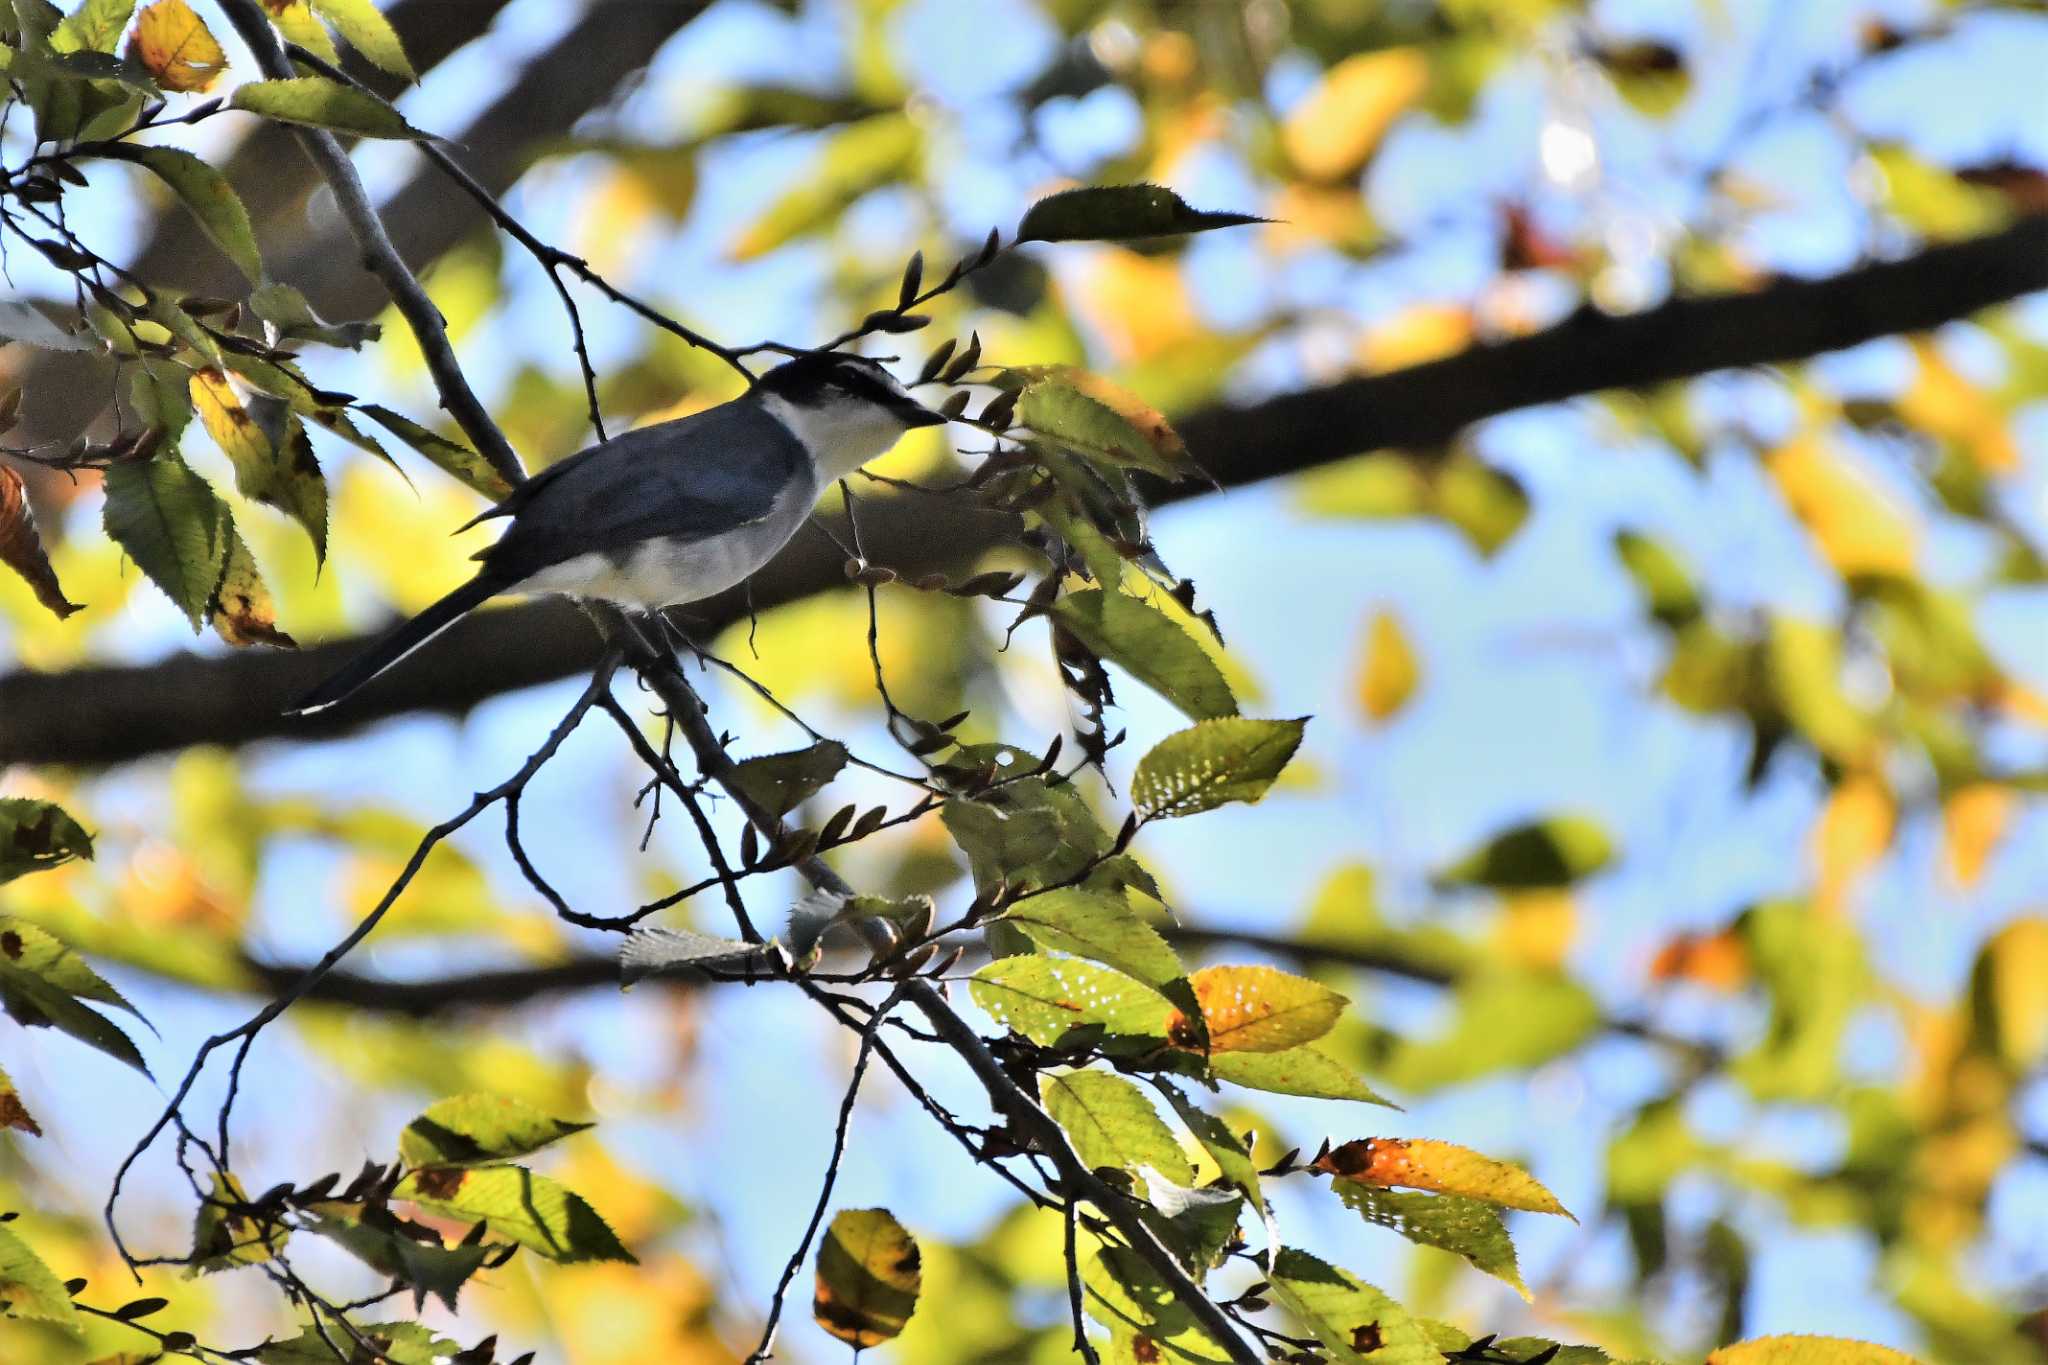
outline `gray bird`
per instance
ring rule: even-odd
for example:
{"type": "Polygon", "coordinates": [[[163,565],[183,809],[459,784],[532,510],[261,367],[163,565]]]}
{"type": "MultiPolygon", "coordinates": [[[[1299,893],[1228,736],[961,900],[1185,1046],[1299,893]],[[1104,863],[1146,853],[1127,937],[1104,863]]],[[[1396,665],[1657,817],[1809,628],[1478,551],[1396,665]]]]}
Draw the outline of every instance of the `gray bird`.
{"type": "Polygon", "coordinates": [[[944,423],[947,418],[919,404],[881,365],[864,357],[831,353],[800,356],[764,374],[740,397],[700,413],[631,431],[549,466],[467,525],[502,516],[512,519],[502,538],[476,556],[483,564],[475,577],[397,628],[297,702],[287,714],[307,714],[329,708],[422,646],[480,603],[499,594],[561,593],[650,610],[701,600],[742,582],[774,556],[808,518],[822,490],[888,450],[907,429],[944,423]]]}

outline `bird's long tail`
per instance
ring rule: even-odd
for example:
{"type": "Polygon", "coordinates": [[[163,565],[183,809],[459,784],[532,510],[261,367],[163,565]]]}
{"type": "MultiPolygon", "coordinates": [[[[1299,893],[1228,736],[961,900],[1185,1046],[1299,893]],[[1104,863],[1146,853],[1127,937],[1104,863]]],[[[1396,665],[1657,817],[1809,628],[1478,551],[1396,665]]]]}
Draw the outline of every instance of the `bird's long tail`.
{"type": "Polygon", "coordinates": [[[314,714],[333,706],[417,650],[482,602],[505,588],[506,584],[487,572],[467,582],[400,625],[288,708],[286,715],[314,714]]]}

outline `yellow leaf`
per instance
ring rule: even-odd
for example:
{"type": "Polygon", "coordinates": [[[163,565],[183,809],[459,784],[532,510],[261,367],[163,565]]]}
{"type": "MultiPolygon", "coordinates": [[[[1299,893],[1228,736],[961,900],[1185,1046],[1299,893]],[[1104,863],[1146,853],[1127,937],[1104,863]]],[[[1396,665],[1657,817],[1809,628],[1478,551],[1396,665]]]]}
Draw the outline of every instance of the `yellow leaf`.
{"type": "Polygon", "coordinates": [[[1901,417],[1932,436],[1956,444],[1986,472],[1999,475],[2019,468],[2021,455],[2009,427],[2007,414],[1981,389],[1959,374],[1924,337],[1914,344],[1920,367],[1913,383],[1895,403],[1901,417]]]}
{"type": "Polygon", "coordinates": [[[1915,557],[1917,537],[1914,522],[1845,457],[1818,437],[1809,435],[1795,440],[1770,453],[1766,463],[1789,507],[1813,536],[1823,556],[1842,576],[1863,573],[1911,574],[1915,557]]]}
{"type": "Polygon", "coordinates": [[[2006,832],[2019,806],[2019,795],[2013,788],[1994,782],[1978,782],[1951,793],[1943,805],[1943,827],[1948,866],[1957,883],[1966,889],[1979,882],[1990,857],[2006,832]]]}
{"type": "Polygon", "coordinates": [[[1400,711],[1412,697],[1420,682],[1420,661],[1394,613],[1382,608],[1374,614],[1369,625],[1365,659],[1358,678],[1357,693],[1361,708],[1373,722],[1383,723],[1400,711]]]}
{"type": "Polygon", "coordinates": [[[914,1239],[886,1209],[845,1210],[836,1214],[818,1251],[813,1316],[826,1331],[860,1349],[876,1346],[899,1336],[915,1308],[922,1282],[920,1253],[914,1239]]]}
{"type": "Polygon", "coordinates": [[[1419,48],[1401,47],[1354,55],[1329,68],[1318,86],[1287,119],[1282,132],[1283,146],[1291,162],[1308,178],[1327,181],[1343,178],[1361,169],[1397,116],[1422,96],[1429,83],[1429,60],[1419,48]]]}
{"type": "Polygon", "coordinates": [[[1474,321],[1470,310],[1462,306],[1445,304],[1421,304],[1409,308],[1368,330],[1358,346],[1358,361],[1368,373],[1381,373],[1427,363],[1467,349],[1474,339],[1474,321]]]}
{"type": "Polygon", "coordinates": [[[1539,968],[1560,968],[1576,936],[1577,905],[1568,890],[1538,890],[1518,893],[1507,900],[1498,929],[1498,939],[1505,953],[1523,965],[1539,968]]]}
{"type": "Polygon", "coordinates": [[[159,0],[142,11],[130,40],[129,56],[146,67],[163,90],[175,92],[200,92],[209,89],[227,68],[226,54],[205,24],[185,0],[159,0]]]}
{"type": "Polygon", "coordinates": [[[1814,842],[1818,873],[1815,897],[1818,908],[1831,914],[1846,911],[1849,895],[1890,846],[1896,813],[1892,796],[1881,779],[1869,774],[1856,774],[1845,778],[1828,799],[1817,824],[1814,842]]]}
{"type": "MultiPolygon", "coordinates": [[[[1200,969],[1190,979],[1207,1027],[1209,1047],[1215,1052],[1240,1051],[1278,1052],[1309,1042],[1330,1031],[1347,1002],[1346,998],[1309,979],[1264,966],[1219,966],[1200,969]]],[[[1176,1017],[1169,1036],[1179,1043],[1186,1032],[1185,1024],[1176,1017]]]]}
{"type": "Polygon", "coordinates": [[[1891,1348],[1848,1339],[1802,1335],[1780,1335],[1760,1338],[1720,1348],[1708,1356],[1706,1365],[1918,1365],[1914,1358],[1891,1348]]]}
{"type": "Polygon", "coordinates": [[[1746,985],[1752,972],[1746,943],[1741,934],[1725,929],[1711,934],[1681,934],[1659,950],[1650,967],[1650,979],[1657,982],[1684,979],[1724,993],[1731,993],[1746,985]]]}
{"type": "Polygon", "coordinates": [[[1366,1138],[1345,1143],[1316,1157],[1313,1168],[1333,1175],[1380,1187],[1406,1187],[1472,1198],[1508,1208],[1573,1217],[1542,1184],[1517,1165],[1493,1159],[1459,1145],[1428,1139],[1366,1138]]]}

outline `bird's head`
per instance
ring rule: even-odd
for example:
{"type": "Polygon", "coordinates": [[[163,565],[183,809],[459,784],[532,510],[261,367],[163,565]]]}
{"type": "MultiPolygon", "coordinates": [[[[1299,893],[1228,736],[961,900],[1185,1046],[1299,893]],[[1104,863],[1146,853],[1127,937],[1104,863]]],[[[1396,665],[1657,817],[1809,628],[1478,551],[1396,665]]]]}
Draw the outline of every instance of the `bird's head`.
{"type": "Polygon", "coordinates": [[[880,363],[864,357],[841,353],[816,353],[793,358],[760,376],[752,394],[799,437],[819,469],[821,482],[842,477],[889,450],[906,430],[916,427],[943,424],[946,418],[919,403],[880,363]]]}

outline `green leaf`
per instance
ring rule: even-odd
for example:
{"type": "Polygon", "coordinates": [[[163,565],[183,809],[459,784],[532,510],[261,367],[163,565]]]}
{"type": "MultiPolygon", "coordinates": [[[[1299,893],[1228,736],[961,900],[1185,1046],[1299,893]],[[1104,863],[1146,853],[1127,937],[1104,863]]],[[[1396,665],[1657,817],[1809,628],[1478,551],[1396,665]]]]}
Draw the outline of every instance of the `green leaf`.
{"type": "Polygon", "coordinates": [[[408,1173],[393,1192],[392,1198],[414,1202],[424,1209],[465,1221],[486,1223],[492,1232],[516,1241],[552,1261],[569,1262],[609,1260],[638,1263],[601,1216],[582,1198],[553,1180],[516,1166],[485,1166],[473,1168],[435,1167],[408,1173]]]}
{"type": "Polygon", "coordinates": [[[754,757],[735,764],[731,780],[746,796],[778,816],[788,813],[832,781],[850,760],[846,747],[836,741],[826,740],[800,750],[754,757]]]}
{"type": "Polygon", "coordinates": [[[164,182],[190,210],[208,236],[252,283],[262,278],[263,267],[248,212],[224,175],[197,155],[176,148],[123,143],[105,143],[94,149],[93,155],[129,161],[147,169],[164,182]]]}
{"type": "Polygon", "coordinates": [[[1360,1080],[1349,1067],[1313,1047],[1299,1046],[1276,1052],[1220,1051],[1212,1053],[1209,1066],[1217,1079],[1248,1088],[1283,1094],[1364,1102],[1399,1108],[1360,1080]]]}
{"type": "Polygon", "coordinates": [[[400,1280],[413,1290],[417,1304],[430,1294],[443,1302],[453,1312],[461,1289],[502,1246],[482,1241],[449,1247],[421,1241],[400,1225],[387,1208],[333,1202],[316,1205],[310,1231],[333,1241],[383,1275],[400,1280]]]}
{"type": "Polygon", "coordinates": [[[1198,1106],[1173,1085],[1160,1082],[1158,1086],[1179,1118],[1218,1167],[1222,1180],[1239,1190],[1263,1219],[1270,1249],[1279,1247],[1277,1227],[1263,1199],[1259,1169],[1253,1157],[1250,1142],[1233,1131],[1230,1125],[1198,1106]]]}
{"type": "Polygon", "coordinates": [[[1187,1186],[1193,1183],[1194,1171],[1172,1130],[1161,1120],[1149,1099],[1132,1083],[1116,1075],[1098,1070],[1081,1070],[1043,1078],[1040,1091],[1048,1113],[1064,1128],[1083,1164],[1091,1168],[1112,1167],[1136,1174],[1147,1165],[1176,1185],[1187,1186]]]}
{"type": "Polygon", "coordinates": [[[1247,214],[1194,210],[1174,192],[1158,185],[1137,184],[1111,187],[1083,187],[1058,193],[1037,202],[1027,211],[1017,230],[1017,241],[1113,241],[1189,233],[1271,221],[1247,214]]]}
{"type": "Polygon", "coordinates": [[[1127,1247],[1105,1247],[1083,1270],[1084,1306],[1090,1317],[1107,1326],[1126,1352],[1124,1359],[1171,1362],[1175,1365],[1219,1365],[1232,1359],[1228,1351],[1211,1337],[1182,1302],[1143,1259],[1127,1247]]]}
{"type": "Polygon", "coordinates": [[[473,449],[442,436],[383,405],[371,403],[357,404],[358,410],[366,413],[440,468],[482,495],[495,501],[509,496],[513,488],[498,471],[473,449]]]}
{"type": "Polygon", "coordinates": [[[1199,644],[1163,612],[1135,598],[1101,589],[1089,589],[1060,598],[1050,613],[1057,625],[1099,657],[1119,665],[1193,719],[1202,720],[1234,715],[1238,705],[1224,676],[1199,644]]]}
{"type": "Polygon", "coordinates": [[[82,1326],[64,1285],[34,1251],[8,1226],[0,1224],[0,1304],[16,1316],[55,1323],[74,1332],[82,1331],[82,1326]]]}
{"type": "Polygon", "coordinates": [[[1601,825],[1578,815],[1562,815],[1508,829],[1436,875],[1439,884],[1480,886],[1501,890],[1561,889],[1602,870],[1613,859],[1613,845],[1601,825]]]}
{"type": "Polygon", "coordinates": [[[429,136],[408,124],[396,109],[376,96],[317,75],[242,84],[235,90],[229,106],[276,120],[373,138],[420,139],[429,136]]]}
{"type": "Polygon", "coordinates": [[[1332,1028],[1347,1003],[1346,998],[1313,980],[1265,966],[1226,965],[1203,968],[1190,977],[1208,1032],[1209,1045],[1214,1053],[1236,1051],[1283,1052],[1319,1038],[1332,1028]]]}
{"type": "Polygon", "coordinates": [[[31,872],[57,867],[75,858],[91,859],[94,855],[92,839],[76,820],[54,803],[28,798],[0,798],[0,884],[31,872]]]}
{"type": "MultiPolygon", "coordinates": [[[[459,1343],[443,1338],[419,1323],[403,1322],[371,1324],[356,1322],[354,1326],[361,1339],[352,1358],[383,1365],[446,1365],[460,1351],[459,1343]]],[[[333,1343],[335,1330],[330,1323],[318,1328],[310,1326],[289,1341],[267,1343],[257,1349],[255,1359],[262,1365],[339,1365],[333,1343]]]]}
{"type": "Polygon", "coordinates": [[[52,1026],[147,1074],[147,1068],[133,1042],[112,1022],[82,1003],[82,999],[113,1005],[141,1018],[132,1005],[67,945],[40,928],[13,916],[0,917],[0,1000],[9,1015],[24,1026],[52,1026]]]}
{"type": "Polygon", "coordinates": [[[1087,962],[1031,956],[995,959],[977,971],[968,984],[971,998],[997,1022],[1043,1046],[1055,1046],[1072,1029],[1095,1026],[1110,1034],[1165,1039],[1173,1009],[1156,991],[1122,974],[1087,962]]]}
{"type": "Polygon", "coordinates": [[[438,1101],[409,1123],[399,1138],[399,1155],[408,1166],[469,1165],[508,1160],[531,1152],[595,1125],[556,1119],[518,1100],[494,1095],[468,1094],[438,1101]]]}
{"type": "Polygon", "coordinates": [[[1393,1230],[1411,1242],[1438,1247],[1458,1255],[1482,1271],[1506,1282],[1527,1300],[1532,1299],[1520,1275],[1515,1251],[1499,1213],[1488,1203],[1455,1195],[1392,1191],[1341,1178],[1331,1184],[1343,1203],[1370,1223],[1393,1230]]]}
{"type": "Polygon", "coordinates": [[[1599,1030],[1601,1019],[1600,1005],[1581,984],[1551,972],[1501,971],[1463,977],[1455,989],[1453,1017],[1441,1031],[1426,1039],[1402,1039],[1375,1069],[1399,1089],[1419,1094],[1504,1071],[1531,1069],[1573,1050],[1599,1030]]]}
{"type": "Polygon", "coordinates": [[[160,432],[157,452],[176,451],[194,413],[190,393],[190,373],[186,368],[170,360],[149,356],[131,369],[129,397],[138,419],[150,429],[160,432]]]}
{"type": "Polygon", "coordinates": [[[1285,1304],[1322,1344],[1336,1365],[1443,1365],[1443,1359],[1419,1324],[1395,1301],[1376,1288],[1307,1253],[1291,1248],[1279,1252],[1268,1279],[1275,1297],[1285,1304]]]}
{"type": "Polygon", "coordinates": [[[1147,817],[1177,817],[1203,812],[1234,801],[1257,802],[1269,790],[1300,745],[1308,718],[1269,721],[1229,717],[1203,721],[1164,739],[1140,759],[1132,783],[1132,801],[1147,817]]]}
{"type": "Polygon", "coordinates": [[[1616,552],[1626,570],[1644,595],[1653,617],[1667,626],[1677,628],[1698,617],[1703,607],[1697,581],[1678,556],[1664,543],[1634,531],[1624,529],[1616,532],[1614,538],[1616,552]]]}
{"type": "Polygon", "coordinates": [[[103,515],[106,532],[191,621],[195,631],[203,620],[227,562],[231,522],[226,509],[207,482],[174,456],[161,452],[145,463],[117,464],[105,472],[106,500],[103,515]]]}
{"type": "Polygon", "coordinates": [[[915,1310],[922,1283],[921,1254],[915,1240],[887,1209],[844,1210],[835,1215],[819,1248],[816,1260],[813,1317],[828,1333],[860,1350],[879,1345],[900,1335],[915,1310]]]}
{"type": "Polygon", "coordinates": [[[398,35],[372,0],[311,0],[311,8],[335,27],[340,36],[372,63],[384,71],[408,81],[417,80],[398,35]]]}
{"type": "Polygon", "coordinates": [[[133,12],[136,0],[84,0],[53,35],[53,46],[65,51],[72,44],[81,49],[105,53],[113,52],[133,12]]]}
{"type": "Polygon", "coordinates": [[[245,1205],[250,1201],[238,1177],[215,1171],[211,1176],[211,1199],[201,1204],[195,1218],[193,1261],[189,1273],[203,1274],[272,1261],[284,1246],[290,1232],[289,1226],[275,1219],[267,1222],[240,1210],[227,1208],[226,1204],[245,1205]]]}
{"type": "Polygon", "coordinates": [[[1185,975],[1185,968],[1168,942],[1123,897],[1075,888],[1063,888],[1023,898],[1002,916],[1003,921],[1013,924],[1042,949],[1068,953],[1108,965],[1151,986],[1160,987],[1185,975]]]}
{"type": "Polygon", "coordinates": [[[1115,466],[1141,469],[1171,479],[1185,478],[1194,471],[1184,444],[1163,415],[1133,394],[1097,376],[1071,366],[1047,366],[1010,371],[1027,381],[1017,401],[1017,419],[1043,436],[1087,458],[1115,466]]]}

